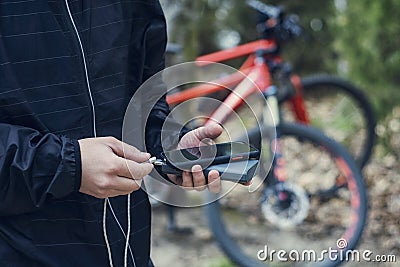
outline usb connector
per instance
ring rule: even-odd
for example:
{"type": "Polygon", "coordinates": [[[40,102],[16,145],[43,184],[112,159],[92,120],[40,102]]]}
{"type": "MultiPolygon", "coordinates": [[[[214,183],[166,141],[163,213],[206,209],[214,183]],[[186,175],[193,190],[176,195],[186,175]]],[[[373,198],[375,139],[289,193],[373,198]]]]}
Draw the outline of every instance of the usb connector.
{"type": "Polygon", "coordinates": [[[156,166],[162,166],[164,164],[163,161],[164,160],[158,159],[155,157],[151,157],[147,162],[152,164],[156,166]]]}

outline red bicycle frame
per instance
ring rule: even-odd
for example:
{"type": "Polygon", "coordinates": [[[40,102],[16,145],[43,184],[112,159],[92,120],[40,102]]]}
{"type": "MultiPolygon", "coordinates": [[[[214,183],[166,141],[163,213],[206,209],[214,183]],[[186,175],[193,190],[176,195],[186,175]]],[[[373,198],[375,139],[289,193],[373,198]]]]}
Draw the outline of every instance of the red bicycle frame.
{"type": "MultiPolygon", "coordinates": [[[[230,94],[224,102],[226,104],[220,106],[212,115],[210,119],[222,123],[230,113],[242,104],[243,100],[253,93],[256,88],[252,85],[245,82],[244,76],[247,75],[250,80],[254,81],[256,85],[261,91],[266,90],[271,83],[271,74],[265,63],[256,63],[256,51],[271,51],[275,49],[276,45],[274,41],[266,40],[259,40],[232,48],[201,56],[196,59],[196,63],[200,66],[205,66],[217,62],[225,61],[248,55],[248,57],[242,65],[238,72],[213,81],[209,84],[204,84],[187,89],[181,92],[177,92],[167,96],[167,100],[168,104],[173,105],[201,96],[224,90],[228,87],[237,86],[233,94],[230,94]]],[[[306,124],[310,123],[305,107],[303,96],[303,92],[300,78],[296,75],[292,75],[291,81],[296,90],[296,94],[290,98],[290,105],[298,121],[306,124]]],[[[280,56],[274,56],[273,59],[276,62],[282,62],[280,56]]]]}

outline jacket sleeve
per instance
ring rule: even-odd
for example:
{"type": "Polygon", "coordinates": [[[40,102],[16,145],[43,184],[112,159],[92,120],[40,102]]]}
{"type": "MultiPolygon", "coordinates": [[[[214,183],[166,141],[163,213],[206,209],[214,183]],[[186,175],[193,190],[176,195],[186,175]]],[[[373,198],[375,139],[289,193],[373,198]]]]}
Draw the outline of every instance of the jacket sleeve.
{"type": "Polygon", "coordinates": [[[57,136],[53,134],[42,134],[34,129],[4,123],[0,123],[0,216],[25,213],[36,209],[42,206],[50,199],[63,197],[74,191],[78,191],[80,184],[81,171],[80,160],[80,151],[78,142],[69,138],[57,136]]]}
{"type": "MultiPolygon", "coordinates": [[[[160,75],[157,75],[159,81],[153,82],[154,87],[143,95],[144,102],[150,102],[155,103],[154,98],[160,98],[153,107],[146,122],[146,147],[148,152],[155,156],[159,156],[163,149],[171,149],[177,146],[180,139],[188,130],[167,114],[170,112],[166,99],[167,88],[163,82],[160,75]],[[161,130],[162,130],[164,139],[162,140],[161,130]]],[[[157,0],[155,6],[154,15],[145,35],[145,58],[144,75],[143,80],[146,80],[165,68],[165,50],[167,39],[165,17],[157,0]]]]}

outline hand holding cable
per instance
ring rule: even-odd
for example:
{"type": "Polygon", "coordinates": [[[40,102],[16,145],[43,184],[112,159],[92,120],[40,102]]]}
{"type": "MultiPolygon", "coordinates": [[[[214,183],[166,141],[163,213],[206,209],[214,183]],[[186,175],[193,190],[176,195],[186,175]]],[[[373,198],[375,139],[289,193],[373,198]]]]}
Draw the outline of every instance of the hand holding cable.
{"type": "Polygon", "coordinates": [[[99,198],[104,198],[130,194],[140,188],[142,182],[142,178],[152,171],[153,165],[146,161],[150,158],[150,154],[141,152],[136,148],[120,141],[112,137],[101,137],[99,138],[92,138],[82,139],[78,141],[80,146],[82,167],[82,178],[80,192],[99,198]]]}

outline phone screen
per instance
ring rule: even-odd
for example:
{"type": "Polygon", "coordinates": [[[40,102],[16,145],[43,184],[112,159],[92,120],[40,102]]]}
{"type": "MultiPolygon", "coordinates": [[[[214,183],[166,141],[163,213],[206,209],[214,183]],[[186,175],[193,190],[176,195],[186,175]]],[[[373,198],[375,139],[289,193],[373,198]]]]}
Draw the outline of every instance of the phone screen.
{"type": "Polygon", "coordinates": [[[165,152],[165,154],[167,161],[176,166],[193,166],[193,164],[208,165],[217,163],[227,163],[231,159],[235,158],[237,159],[241,158],[246,159],[253,157],[257,157],[259,155],[259,151],[255,148],[245,143],[241,142],[233,142],[231,143],[223,143],[196,147],[172,151],[165,152]]]}

